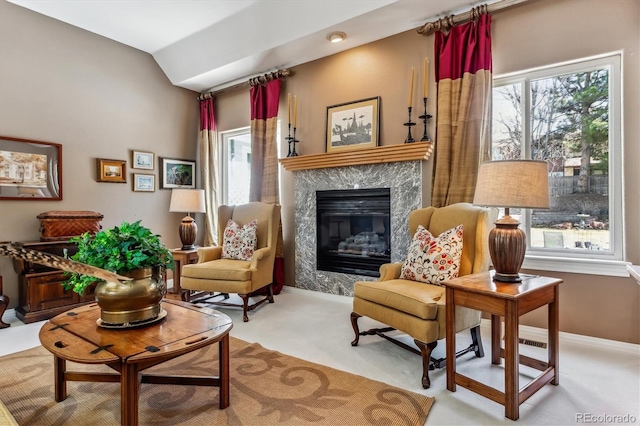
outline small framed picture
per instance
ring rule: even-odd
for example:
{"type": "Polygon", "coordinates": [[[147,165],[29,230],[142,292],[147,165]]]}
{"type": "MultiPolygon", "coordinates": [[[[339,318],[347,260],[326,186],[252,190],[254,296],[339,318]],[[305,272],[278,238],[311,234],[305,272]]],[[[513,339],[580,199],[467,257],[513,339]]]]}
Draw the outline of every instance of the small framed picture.
{"type": "Polygon", "coordinates": [[[195,189],[196,185],[195,173],[196,165],[195,161],[161,158],[160,162],[161,166],[161,170],[160,174],[161,180],[161,189],[186,188],[195,189]]]}
{"type": "Polygon", "coordinates": [[[103,159],[99,158],[96,159],[97,179],[98,182],[126,183],[126,161],[122,160],[103,159]]]}
{"type": "Polygon", "coordinates": [[[140,174],[134,173],[133,176],[134,177],[133,182],[133,190],[137,192],[155,192],[155,175],[151,174],[140,174]]]}
{"type": "Polygon", "coordinates": [[[143,169],[154,170],[154,153],[148,152],[137,151],[133,151],[132,162],[132,169],[143,169]]]}

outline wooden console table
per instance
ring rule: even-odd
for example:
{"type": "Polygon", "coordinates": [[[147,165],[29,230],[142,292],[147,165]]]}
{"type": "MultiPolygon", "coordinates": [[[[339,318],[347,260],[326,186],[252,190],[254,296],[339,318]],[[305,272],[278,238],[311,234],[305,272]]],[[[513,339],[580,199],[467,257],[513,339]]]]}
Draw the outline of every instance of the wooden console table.
{"type": "Polygon", "coordinates": [[[57,316],[44,324],[39,335],[42,345],[53,354],[55,401],[60,402],[67,398],[66,381],[111,382],[121,383],[121,425],[134,426],[138,424],[139,395],[142,383],[159,384],[172,384],[220,387],[219,408],[224,410],[229,404],[229,332],[234,324],[228,316],[212,309],[195,307],[187,303],[173,300],[163,300],[162,307],[168,314],[159,323],[138,328],[120,329],[111,329],[99,327],[96,322],[100,317],[100,308],[95,304],[80,307],[57,316]],[[215,343],[219,343],[218,364],[220,376],[187,376],[144,374],[143,370],[215,343]],[[66,360],[84,364],[103,364],[113,369],[116,373],[67,371],[66,360]]]}
{"type": "Polygon", "coordinates": [[[505,406],[505,416],[513,421],[519,419],[519,406],[547,383],[559,384],[559,355],[558,351],[559,337],[558,317],[559,313],[558,298],[560,279],[520,274],[523,282],[514,284],[492,281],[493,271],[469,275],[442,282],[446,289],[446,355],[447,389],[455,393],[457,384],[488,398],[505,406]],[[492,364],[500,364],[501,358],[505,358],[505,391],[503,392],[456,372],[455,341],[455,306],[461,306],[491,313],[491,332],[492,364]],[[525,313],[548,304],[548,363],[519,354],[519,339],[518,335],[519,317],[525,313]],[[519,387],[519,363],[543,371],[535,379],[521,389],[519,387]],[[505,349],[501,348],[501,317],[505,319],[505,349]]]}
{"type": "MultiPolygon", "coordinates": [[[[73,307],[92,302],[96,299],[93,292],[94,286],[89,287],[82,296],[70,290],[65,290],[62,286],[62,282],[66,281],[67,277],[63,271],[22,260],[13,259],[14,270],[18,273],[19,295],[18,305],[15,310],[17,317],[25,323],[30,323],[51,318],[73,307]]],[[[45,241],[17,242],[16,244],[28,249],[45,252],[63,257],[66,249],[70,257],[77,251],[77,246],[69,241],[60,241],[45,241]]]]}

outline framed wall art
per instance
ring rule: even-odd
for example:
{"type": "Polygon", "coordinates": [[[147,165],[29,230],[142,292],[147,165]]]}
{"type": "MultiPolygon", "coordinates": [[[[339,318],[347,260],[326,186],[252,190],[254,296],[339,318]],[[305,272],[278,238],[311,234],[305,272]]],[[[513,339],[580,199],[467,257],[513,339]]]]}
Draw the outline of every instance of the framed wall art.
{"type": "Polygon", "coordinates": [[[379,143],[379,125],[380,97],[374,97],[366,99],[330,106],[327,107],[326,152],[335,152],[364,149],[377,147],[379,143]]]}
{"type": "Polygon", "coordinates": [[[135,151],[134,149],[132,156],[132,169],[143,169],[154,170],[154,153],[149,152],[135,151]]]}
{"type": "Polygon", "coordinates": [[[122,160],[103,159],[99,158],[96,161],[97,176],[96,180],[99,182],[126,183],[126,161],[122,160]]]}
{"type": "Polygon", "coordinates": [[[141,174],[133,173],[133,190],[137,192],[155,192],[155,175],[151,174],[141,174]]]}
{"type": "Polygon", "coordinates": [[[31,200],[62,200],[62,144],[0,136],[0,199],[31,200]]]}
{"type": "Polygon", "coordinates": [[[161,182],[160,189],[186,188],[195,189],[196,185],[195,172],[196,174],[196,162],[194,161],[165,158],[161,158],[160,161],[161,173],[160,171],[161,182]]]}

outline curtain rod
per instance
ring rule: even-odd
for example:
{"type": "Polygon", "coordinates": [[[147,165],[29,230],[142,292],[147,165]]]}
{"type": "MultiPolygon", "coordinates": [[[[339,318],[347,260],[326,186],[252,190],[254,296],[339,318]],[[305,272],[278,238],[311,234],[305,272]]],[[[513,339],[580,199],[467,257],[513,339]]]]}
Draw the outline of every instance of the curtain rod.
{"type": "Polygon", "coordinates": [[[471,21],[480,10],[482,8],[484,8],[486,13],[491,13],[503,10],[527,1],[529,0],[504,0],[488,5],[482,5],[465,12],[454,15],[450,15],[432,22],[428,22],[421,27],[417,29],[417,33],[427,36],[441,29],[446,30],[456,25],[471,21]]]}
{"type": "Polygon", "coordinates": [[[222,89],[205,93],[202,93],[196,98],[200,101],[214,97],[218,95],[239,89],[245,87],[249,87],[265,83],[278,78],[286,78],[293,74],[290,69],[281,69],[276,71],[259,76],[253,77],[246,81],[232,85],[222,89]]]}

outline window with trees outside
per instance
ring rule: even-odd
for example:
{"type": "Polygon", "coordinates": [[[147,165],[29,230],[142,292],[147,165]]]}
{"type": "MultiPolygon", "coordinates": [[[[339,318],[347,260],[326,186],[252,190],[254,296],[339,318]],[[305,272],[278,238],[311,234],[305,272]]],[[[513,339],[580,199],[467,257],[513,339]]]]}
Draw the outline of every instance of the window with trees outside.
{"type": "Polygon", "coordinates": [[[240,129],[221,133],[222,142],[220,146],[221,150],[221,196],[222,204],[227,205],[239,205],[249,203],[250,178],[251,174],[251,132],[249,127],[240,129]]]}
{"type": "Polygon", "coordinates": [[[620,55],[616,54],[494,78],[493,84],[493,106],[491,155],[493,160],[530,159],[547,161],[549,180],[550,210],[511,209],[511,215],[519,215],[522,226],[527,234],[528,248],[524,268],[617,275],[606,269],[616,270],[616,261],[623,260],[622,185],[622,171],[620,55]]]}

